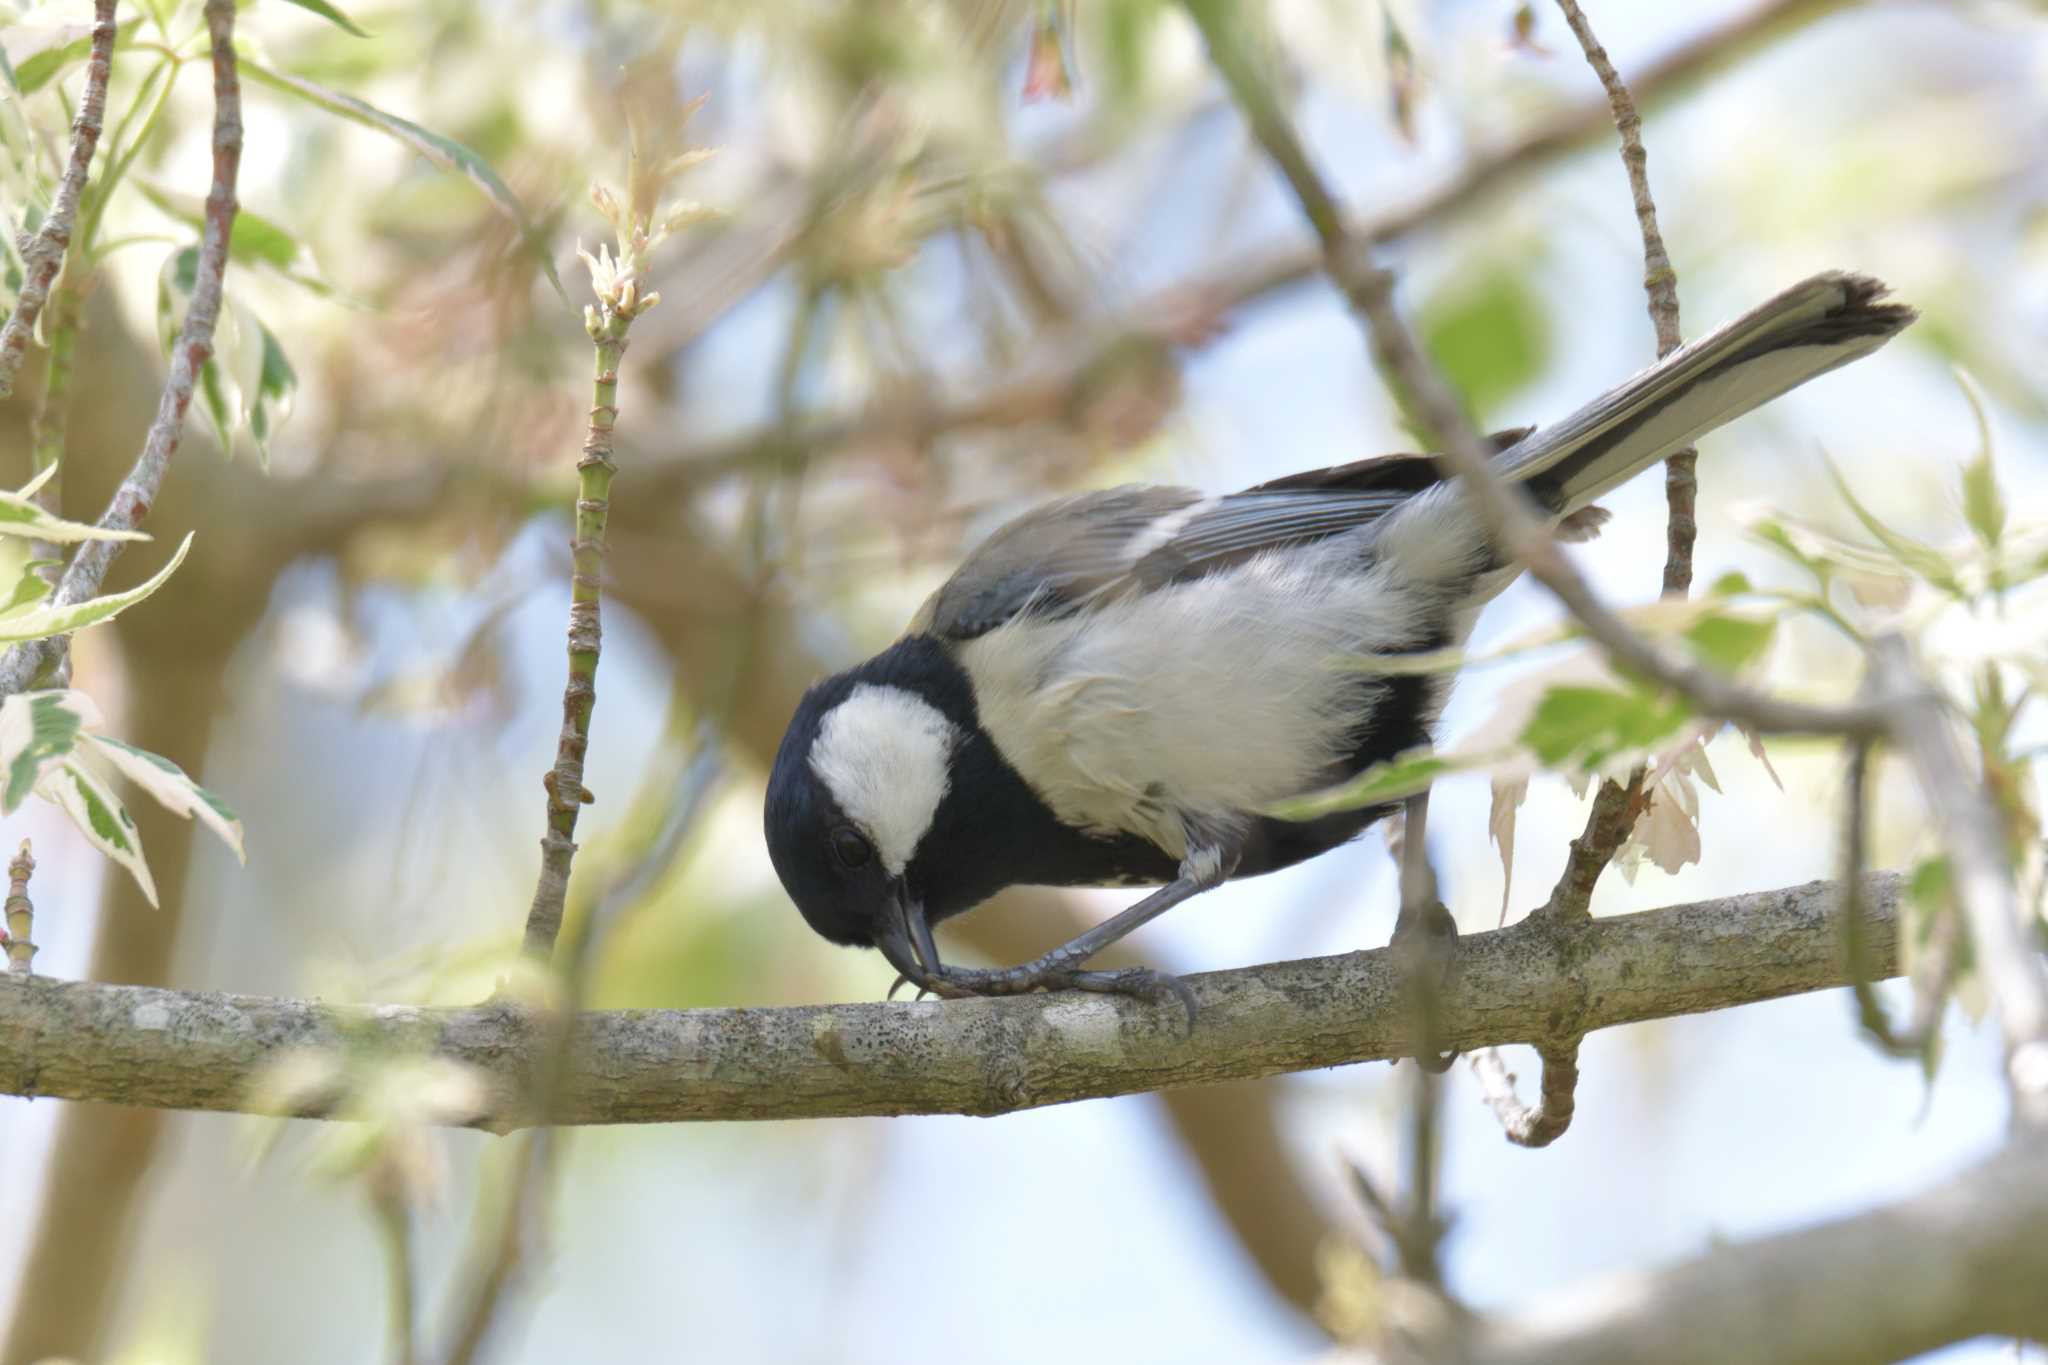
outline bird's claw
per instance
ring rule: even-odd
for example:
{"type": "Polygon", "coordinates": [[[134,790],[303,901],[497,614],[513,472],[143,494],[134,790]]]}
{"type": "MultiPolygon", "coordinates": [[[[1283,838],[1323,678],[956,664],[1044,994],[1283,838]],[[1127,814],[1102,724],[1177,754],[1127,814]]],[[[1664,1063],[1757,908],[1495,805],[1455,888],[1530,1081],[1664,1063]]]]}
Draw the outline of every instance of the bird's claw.
{"type": "MultiPolygon", "coordinates": [[[[1455,918],[1443,903],[1432,901],[1412,913],[1406,905],[1399,914],[1389,945],[1414,987],[1426,993],[1426,999],[1439,996],[1448,978],[1460,936],[1455,918]]],[[[1443,1053],[1430,1048],[1414,1057],[1419,1068],[1436,1075],[1446,1073],[1461,1054],[1455,1050],[1443,1053]]]]}
{"type": "Polygon", "coordinates": [[[1079,990],[1094,993],[1122,995],[1154,1005],[1176,1002],[1184,1012],[1186,1030],[1191,1033],[1198,1009],[1193,991],[1178,977],[1141,966],[1109,971],[1082,970],[1062,965],[1034,964],[999,971],[944,965],[918,979],[900,973],[889,992],[890,999],[904,984],[917,987],[920,999],[926,993],[946,998],[1022,995],[1037,991],[1079,990]]]}

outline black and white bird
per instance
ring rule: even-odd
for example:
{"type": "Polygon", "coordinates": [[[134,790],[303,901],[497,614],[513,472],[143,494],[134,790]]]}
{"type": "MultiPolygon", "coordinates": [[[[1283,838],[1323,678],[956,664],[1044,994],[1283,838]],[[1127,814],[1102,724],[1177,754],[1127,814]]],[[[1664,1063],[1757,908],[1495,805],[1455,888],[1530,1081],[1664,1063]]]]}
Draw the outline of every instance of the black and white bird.
{"type": "MultiPolygon", "coordinates": [[[[1071,987],[1152,993],[1171,980],[1154,973],[1081,971],[1085,958],[1167,908],[1223,881],[1287,867],[1352,839],[1392,807],[1369,807],[1296,823],[1265,814],[1277,801],[1335,783],[1430,740],[1452,680],[1443,673],[1370,673],[1369,656],[1437,650],[1464,641],[1480,609],[1514,577],[1462,492],[1429,456],[1392,455],[1296,474],[1220,497],[1171,486],[1127,486],[1058,499],[997,529],[920,609],[905,635],[874,658],[813,686],[797,709],[773,766],[764,814],[767,845],[784,886],[812,928],[834,943],[878,947],[907,982],[944,995],[1071,987]],[[1012,885],[1163,885],[1149,897],[1030,965],[994,972],[943,963],[930,928],[1012,885]]],[[[1871,278],[1829,272],[1811,278],[1641,372],[1556,425],[1502,436],[1496,465],[1562,527],[1585,524],[1592,501],[1709,431],[1827,371],[1875,351],[1916,316],[1871,278]]]]}

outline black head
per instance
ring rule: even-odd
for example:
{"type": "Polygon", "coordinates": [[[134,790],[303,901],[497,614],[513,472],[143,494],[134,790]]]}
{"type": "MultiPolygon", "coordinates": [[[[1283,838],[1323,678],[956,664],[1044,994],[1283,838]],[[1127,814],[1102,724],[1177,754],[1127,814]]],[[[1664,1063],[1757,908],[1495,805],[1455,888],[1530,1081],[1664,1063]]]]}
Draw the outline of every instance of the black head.
{"type": "Polygon", "coordinates": [[[952,786],[953,759],[973,725],[958,709],[964,679],[931,641],[906,640],[872,660],[814,686],[802,700],[781,745],[769,781],[763,824],[771,859],[786,890],[815,932],[838,944],[879,947],[904,971],[912,942],[930,939],[922,906],[910,883],[908,871],[952,786]]]}

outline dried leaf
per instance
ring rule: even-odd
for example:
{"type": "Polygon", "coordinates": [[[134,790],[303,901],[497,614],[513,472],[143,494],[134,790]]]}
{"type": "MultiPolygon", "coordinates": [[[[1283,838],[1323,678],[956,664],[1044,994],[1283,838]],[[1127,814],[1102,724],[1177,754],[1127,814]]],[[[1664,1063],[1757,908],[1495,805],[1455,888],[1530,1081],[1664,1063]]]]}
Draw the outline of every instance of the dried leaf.
{"type": "Polygon", "coordinates": [[[1503,869],[1503,889],[1499,924],[1504,925],[1510,902],[1516,825],[1519,808],[1526,799],[1529,787],[1529,777],[1494,778],[1491,787],[1491,804],[1488,827],[1490,837],[1497,849],[1503,869]]]}

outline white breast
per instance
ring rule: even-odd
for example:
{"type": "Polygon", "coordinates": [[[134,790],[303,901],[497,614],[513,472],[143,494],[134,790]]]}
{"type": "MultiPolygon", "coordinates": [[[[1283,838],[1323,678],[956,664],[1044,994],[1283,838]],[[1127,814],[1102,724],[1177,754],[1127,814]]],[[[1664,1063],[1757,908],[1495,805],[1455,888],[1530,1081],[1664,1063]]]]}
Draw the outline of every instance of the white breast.
{"type": "Polygon", "coordinates": [[[1323,781],[1383,687],[1360,687],[1355,656],[1413,648],[1423,635],[1452,621],[1451,605],[1465,591],[1482,542],[1457,498],[1416,500],[1366,536],[1339,536],[1312,548],[1275,551],[1197,580],[1123,598],[1064,619],[1019,618],[962,646],[963,660],[975,684],[982,728],[1063,822],[1100,831],[1137,833],[1176,857],[1186,852],[1187,829],[1222,834],[1242,824],[1250,812],[1323,781]]]}

